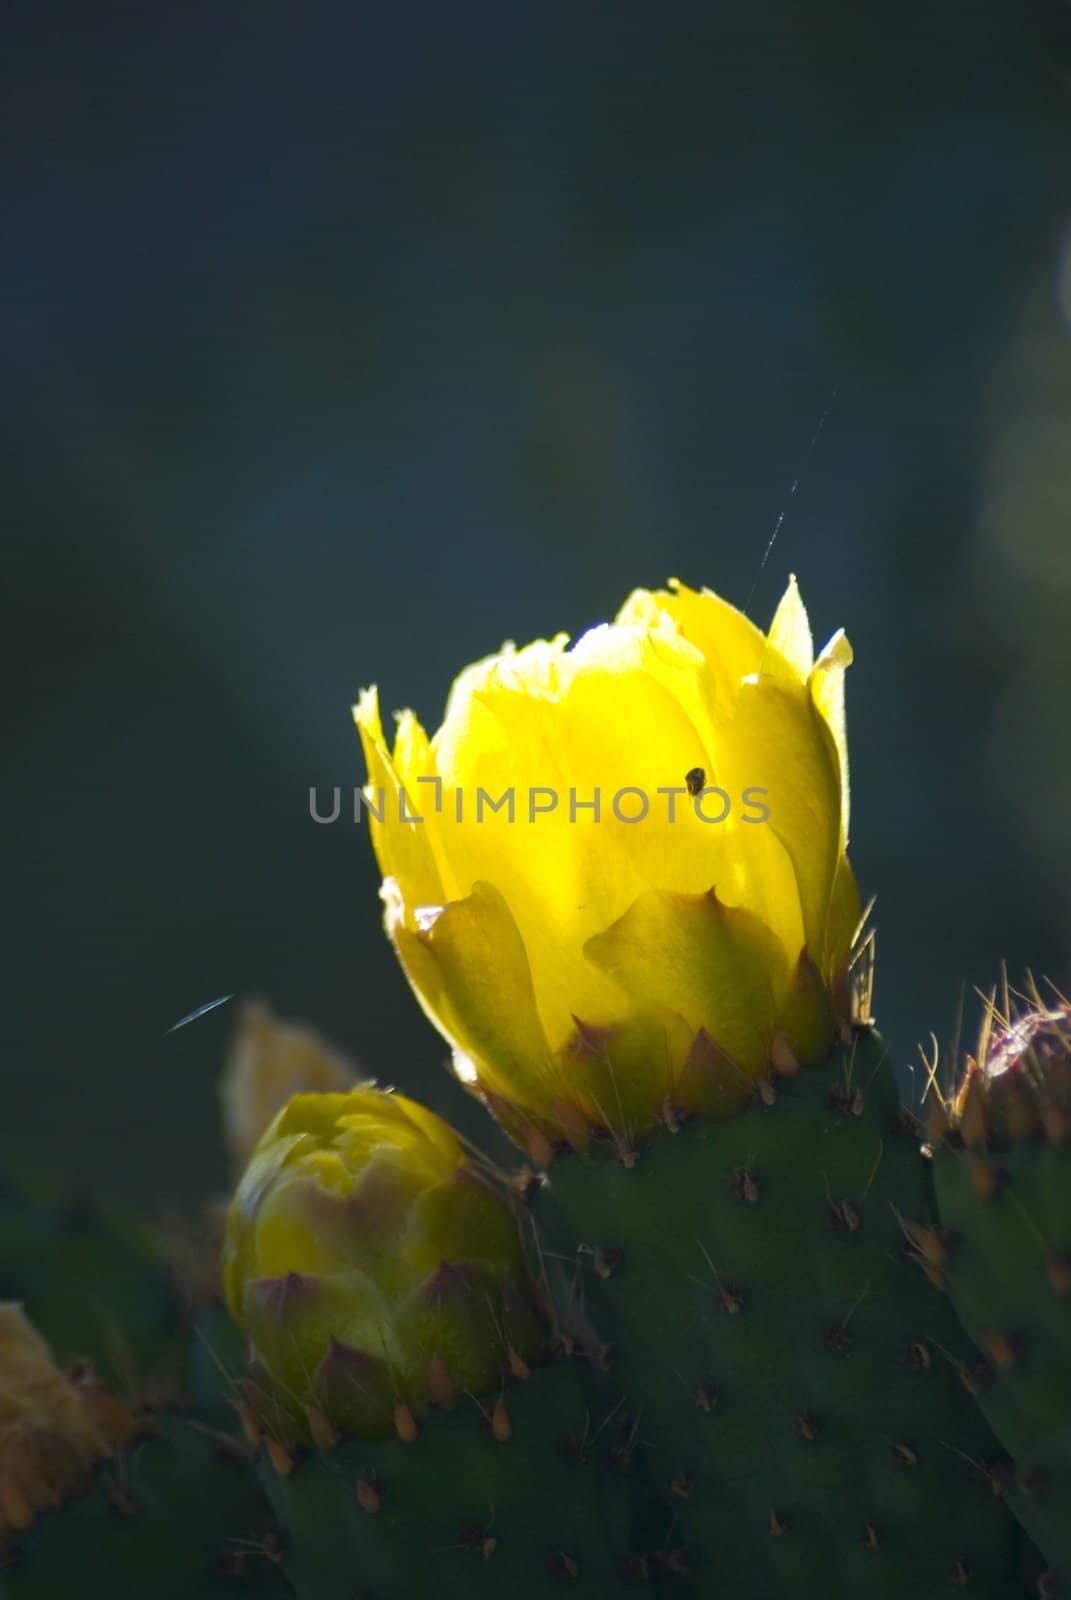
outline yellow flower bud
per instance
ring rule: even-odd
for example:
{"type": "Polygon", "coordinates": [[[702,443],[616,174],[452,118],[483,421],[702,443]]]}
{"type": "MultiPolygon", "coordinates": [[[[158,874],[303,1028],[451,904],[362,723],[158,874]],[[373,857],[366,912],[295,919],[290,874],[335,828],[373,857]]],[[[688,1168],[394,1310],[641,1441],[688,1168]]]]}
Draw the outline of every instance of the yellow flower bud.
{"type": "Polygon", "coordinates": [[[773,1056],[805,1063],[825,1055],[846,989],[845,967],[859,914],[858,891],[847,859],[848,787],[843,681],[852,651],[839,632],[815,660],[807,617],[792,579],[766,635],[717,595],[672,583],[668,591],[633,593],[612,624],[592,628],[569,649],[565,636],[503,651],[464,670],[453,687],[443,725],[430,741],[411,711],[400,714],[393,750],[385,742],[374,688],[354,708],[368,767],[366,806],[381,871],[388,932],[424,1010],[453,1046],[458,1073],[530,1146],[534,1129],[575,1141],[575,1113],[620,1135],[651,1124],[669,1106],[714,1113],[731,1107],[749,1080],[770,1070],[773,1056]]]}
{"type": "Polygon", "coordinates": [[[370,1437],[390,1433],[399,1405],[419,1408],[442,1397],[446,1375],[458,1391],[492,1386],[514,1348],[533,1355],[542,1340],[515,1216],[469,1162],[451,1129],[429,1110],[401,1096],[363,1085],[346,1094],[304,1094],[293,1097],[262,1137],[232,1201],[224,1255],[224,1288],[231,1312],[253,1342],[257,1360],[276,1398],[291,1415],[315,1413],[370,1437]]]}
{"type": "Polygon", "coordinates": [[[259,1139],[272,1119],[294,1093],[342,1091],[352,1087],[359,1077],[353,1063],[310,1028],[278,1019],[267,1004],[253,1001],[243,1007],[220,1082],[220,1092],[224,1135],[236,1174],[245,1168],[259,1139]]]}

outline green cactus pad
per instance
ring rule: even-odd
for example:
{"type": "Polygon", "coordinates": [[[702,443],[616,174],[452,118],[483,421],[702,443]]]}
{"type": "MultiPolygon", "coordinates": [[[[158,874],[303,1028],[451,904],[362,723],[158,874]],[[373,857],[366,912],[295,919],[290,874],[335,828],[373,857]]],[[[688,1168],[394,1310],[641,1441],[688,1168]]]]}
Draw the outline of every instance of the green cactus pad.
{"type": "Polygon", "coordinates": [[[250,1464],[233,1451],[221,1451],[217,1442],[185,1418],[163,1420],[158,1432],[98,1467],[88,1495],[42,1517],[25,1533],[11,1539],[0,1553],[0,1597],[4,1600],[58,1600],[67,1595],[85,1600],[119,1600],[128,1596],[156,1600],[282,1600],[291,1593],[280,1568],[281,1541],[250,1464]]]}
{"type": "Polygon", "coordinates": [[[946,1144],[934,1152],[933,1175],[939,1217],[947,1255],[943,1265],[950,1299],[981,1357],[975,1376],[979,1404],[1002,1444],[1015,1460],[1015,1471],[1006,1491],[1009,1502],[1055,1571],[1043,1592],[1053,1592],[1056,1572],[1071,1592],[1071,1144],[1049,1145],[1041,1137],[982,1155],[946,1144]],[[992,1174],[991,1185],[979,1172],[992,1174]]]}
{"type": "Polygon", "coordinates": [[[558,1264],[556,1295],[563,1316],[593,1348],[634,1406],[651,1469],[679,1526],[674,1565],[690,1567],[695,1593],[744,1600],[812,1600],[817,1594],[881,1600],[934,1600],[960,1591],[1001,1600],[1027,1594],[1021,1535],[993,1489],[994,1441],[960,1378],[973,1355],[943,1300],[906,1256],[901,1218],[925,1216],[927,1177],[913,1120],[901,1111],[883,1045],[875,1035],[864,1035],[824,1065],[763,1085],[743,1113],[723,1122],[690,1121],[652,1137],[626,1165],[610,1142],[556,1159],[531,1204],[543,1260],[558,1264]]]}
{"type": "Polygon", "coordinates": [[[432,1595],[438,1600],[526,1600],[570,1591],[604,1600],[626,1589],[629,1576],[621,1564],[626,1514],[623,1479],[603,1473],[597,1464],[600,1417],[587,1408],[573,1363],[559,1361],[506,1388],[496,1419],[494,1395],[479,1405],[470,1395],[459,1395],[455,1409],[423,1416],[411,1442],[350,1440],[298,1460],[284,1476],[265,1458],[261,1477],[287,1541],[286,1570],[302,1600],[405,1600],[432,1595]]]}
{"type": "Polygon", "coordinates": [[[162,1367],[175,1370],[177,1336],[182,1322],[180,1301],[167,1268],[126,1237],[87,1200],[55,1214],[43,1213],[0,1181],[0,1298],[21,1302],[62,1363],[75,1358],[91,1360],[95,1368],[114,1382],[126,1383],[133,1368],[144,1374],[162,1367]]]}

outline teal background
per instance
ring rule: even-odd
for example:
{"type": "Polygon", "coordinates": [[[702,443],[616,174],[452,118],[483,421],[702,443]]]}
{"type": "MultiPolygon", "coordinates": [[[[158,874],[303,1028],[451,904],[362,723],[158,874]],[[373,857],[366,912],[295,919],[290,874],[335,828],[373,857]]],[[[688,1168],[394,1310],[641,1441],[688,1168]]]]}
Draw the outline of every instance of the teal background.
{"type": "Polygon", "coordinates": [[[380,931],[376,875],[364,831],[309,821],[307,787],[362,779],[349,706],[364,683],[435,724],[456,669],[489,649],[605,619],[635,584],[708,583],[766,623],[789,571],[797,572],[820,639],[844,623],[857,650],[849,682],[855,864],[865,893],[878,893],[878,1015],[905,1070],[921,1038],[953,1032],[959,987],[990,983],[1001,957],[1066,984],[1068,968],[1071,396],[1065,239],[1071,219],[1071,11],[1063,5],[754,0],[717,4],[311,5],[22,6],[6,17],[2,55],[3,581],[4,1031],[0,1161],[37,1182],[187,1204],[221,1181],[213,1085],[231,1022],[228,1007],[165,1037],[187,1010],[228,991],[261,993],[358,1053],[367,1069],[482,1127],[441,1068],[445,1051],[408,995],[380,931]]]}

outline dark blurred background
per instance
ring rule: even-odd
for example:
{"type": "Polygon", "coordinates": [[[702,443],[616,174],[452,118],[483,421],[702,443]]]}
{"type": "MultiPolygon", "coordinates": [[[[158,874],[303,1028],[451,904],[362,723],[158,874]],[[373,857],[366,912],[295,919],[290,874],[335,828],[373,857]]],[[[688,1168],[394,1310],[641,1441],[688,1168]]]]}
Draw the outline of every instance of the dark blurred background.
{"type": "Polygon", "coordinates": [[[2,44],[4,573],[4,1023],[0,1163],[34,1180],[190,1201],[221,1180],[213,1087],[232,1020],[228,1007],[165,1037],[182,1013],[227,991],[256,992],[327,1031],[377,1073],[482,1127],[441,1068],[446,1051],[411,1001],[381,933],[375,868],[364,829],[309,821],[307,788],[363,778],[348,706],[375,679],[388,709],[411,704],[434,726],[457,667],[498,646],[605,619],[635,584],[708,583],[766,623],[790,569],[798,573],[820,642],[843,622],[857,650],[849,682],[855,864],[865,892],[879,895],[878,1016],[904,1069],[929,1031],[951,1035],[960,985],[988,984],[1000,960],[1069,980],[1071,587],[1071,8],[1038,0],[706,0],[692,4],[230,5],[88,7],[45,1],[8,10],[2,44]]]}

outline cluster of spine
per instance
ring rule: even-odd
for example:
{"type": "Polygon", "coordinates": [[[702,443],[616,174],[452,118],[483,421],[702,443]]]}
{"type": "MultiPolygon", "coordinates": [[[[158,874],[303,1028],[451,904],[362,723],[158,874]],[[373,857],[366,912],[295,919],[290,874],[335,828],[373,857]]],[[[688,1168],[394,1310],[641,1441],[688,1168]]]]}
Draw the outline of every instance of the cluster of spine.
{"type": "Polygon", "coordinates": [[[1017,1019],[998,1019],[992,1009],[957,1092],[947,1100],[934,1091],[929,1120],[936,1224],[912,1230],[917,1261],[931,1282],[946,1294],[975,1347],[967,1379],[979,1406],[1011,1459],[1002,1487],[1006,1499],[1049,1563],[1038,1585],[1041,1596],[1071,1593],[1071,1012],[1064,1005],[1050,1010],[1039,1003],[1017,1019]]]}

